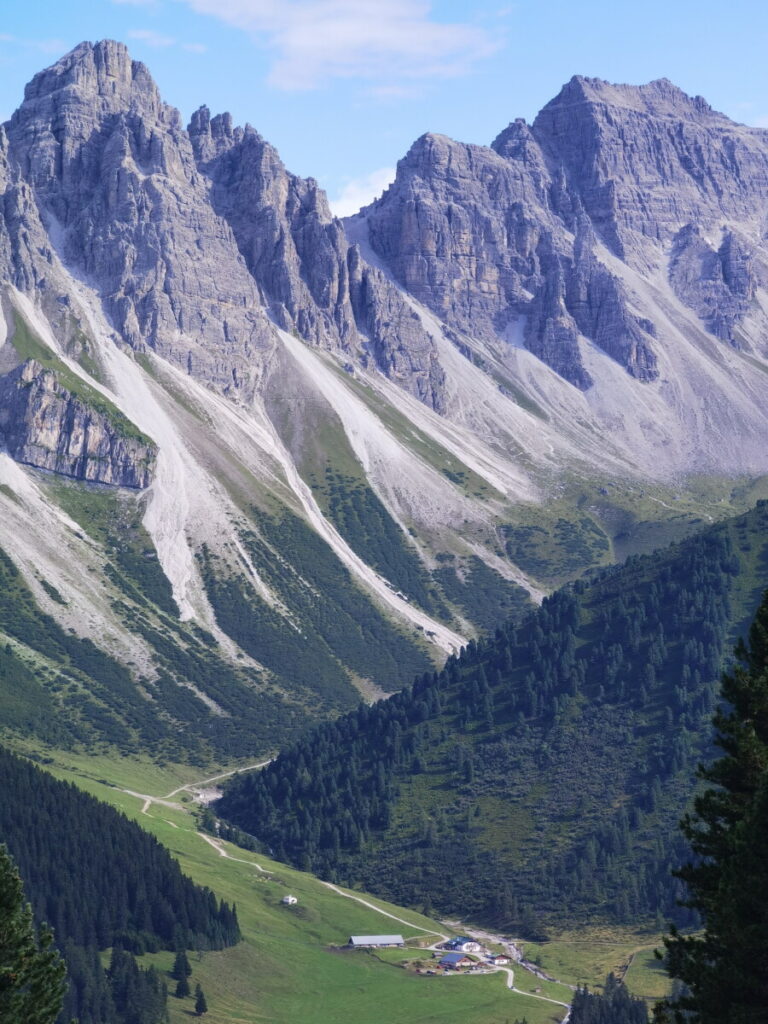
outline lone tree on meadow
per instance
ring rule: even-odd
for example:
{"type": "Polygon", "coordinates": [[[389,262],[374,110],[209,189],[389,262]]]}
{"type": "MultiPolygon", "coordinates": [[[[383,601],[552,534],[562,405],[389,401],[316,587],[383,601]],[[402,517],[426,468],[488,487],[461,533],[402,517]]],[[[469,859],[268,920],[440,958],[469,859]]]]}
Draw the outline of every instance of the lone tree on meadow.
{"type": "Polygon", "coordinates": [[[174,994],[178,998],[185,998],[189,996],[191,991],[189,982],[187,977],[184,975],[178,979],[174,994]]]}
{"type": "Polygon", "coordinates": [[[183,949],[179,949],[176,954],[171,975],[174,979],[179,980],[188,978],[192,973],[192,969],[188,959],[187,952],[183,949]]]}
{"type": "Polygon", "coordinates": [[[200,984],[198,982],[195,989],[195,1012],[197,1016],[201,1016],[206,1013],[208,1010],[206,999],[200,984]]]}
{"type": "Polygon", "coordinates": [[[676,1000],[666,1000],[656,1007],[655,1020],[700,1024],[768,1024],[768,786],[768,590],[750,629],[748,646],[740,642],[736,650],[737,666],[723,677],[722,694],[726,705],[715,715],[716,742],[724,754],[708,768],[699,768],[699,777],[713,785],[694,800],[694,813],[683,819],[681,827],[696,858],[675,873],[688,887],[687,905],[699,911],[704,925],[703,935],[683,936],[673,927],[664,942],[669,974],[683,983],[688,992],[676,1000]]]}
{"type": "Polygon", "coordinates": [[[0,845],[0,1024],[53,1024],[60,1010],[65,990],[65,966],[58,952],[52,945],[52,932],[44,925],[35,930],[30,905],[25,901],[22,883],[14,862],[4,845],[0,845]]]}

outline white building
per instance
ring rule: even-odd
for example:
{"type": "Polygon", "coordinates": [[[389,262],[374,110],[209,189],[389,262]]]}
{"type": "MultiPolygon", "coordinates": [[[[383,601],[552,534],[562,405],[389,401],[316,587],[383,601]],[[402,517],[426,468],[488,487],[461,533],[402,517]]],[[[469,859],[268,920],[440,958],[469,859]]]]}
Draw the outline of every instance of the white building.
{"type": "Polygon", "coordinates": [[[482,948],[478,942],[466,936],[459,936],[445,943],[445,948],[466,953],[479,953],[482,948]]]}
{"type": "Polygon", "coordinates": [[[281,899],[281,903],[287,905],[295,905],[298,901],[296,897],[290,894],[285,896],[281,899]]]}

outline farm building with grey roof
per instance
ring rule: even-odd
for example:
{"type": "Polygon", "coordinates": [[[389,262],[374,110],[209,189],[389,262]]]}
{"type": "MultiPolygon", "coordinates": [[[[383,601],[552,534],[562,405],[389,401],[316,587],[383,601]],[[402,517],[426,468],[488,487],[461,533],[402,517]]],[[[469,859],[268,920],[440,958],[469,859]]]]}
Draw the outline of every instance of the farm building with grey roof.
{"type": "Polygon", "coordinates": [[[405,946],[405,943],[402,935],[371,935],[351,936],[348,945],[353,948],[375,948],[405,946]]]}

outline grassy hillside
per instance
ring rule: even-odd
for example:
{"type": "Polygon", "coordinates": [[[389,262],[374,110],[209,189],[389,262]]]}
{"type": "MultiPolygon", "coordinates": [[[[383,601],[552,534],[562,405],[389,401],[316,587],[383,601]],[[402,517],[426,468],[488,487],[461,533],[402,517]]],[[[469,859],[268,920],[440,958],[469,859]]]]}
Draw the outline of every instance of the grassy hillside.
{"type": "MultiPolygon", "coordinates": [[[[442,652],[429,642],[430,627],[393,613],[358,582],[331,546],[308,523],[287,482],[273,466],[266,482],[252,473],[210,428],[204,397],[185,392],[177,379],[147,370],[147,378],[189,436],[191,448],[205,452],[205,464],[232,501],[217,528],[189,537],[201,579],[190,573],[190,596],[207,628],[182,620],[145,519],[148,495],[74,481],[31,470],[0,486],[4,553],[0,551],[0,647],[4,650],[0,690],[0,734],[18,740],[23,737],[80,750],[148,751],[157,759],[211,764],[272,751],[296,739],[308,726],[354,709],[360,696],[393,692],[434,667],[442,652]],[[57,541],[15,546],[21,530],[48,522],[57,541]]],[[[300,436],[287,438],[291,452],[324,513],[355,552],[387,580],[391,589],[464,635],[489,633],[501,619],[523,615],[531,606],[526,590],[502,576],[503,559],[520,564],[543,589],[610,560],[619,552],[619,536],[627,547],[688,529],[703,506],[722,516],[722,481],[687,497],[636,486],[564,480],[555,499],[543,505],[513,506],[452,455],[376,399],[374,412],[429,466],[440,471],[449,491],[483,505],[481,518],[437,532],[401,513],[402,523],[373,488],[334,411],[325,407],[306,423],[288,402],[282,416],[300,436]]],[[[17,358],[35,357],[56,370],[66,385],[116,420],[123,415],[54,354],[25,320],[17,315],[13,337],[17,358]]],[[[746,482],[727,501],[741,503],[758,483],[746,482]]],[[[91,344],[80,330],[78,353],[91,344]]],[[[177,557],[163,549],[165,567],[177,557]]]]}
{"type": "MultiPolygon", "coordinates": [[[[552,1024],[563,1019],[570,990],[564,984],[533,993],[542,984],[526,973],[515,974],[515,985],[528,995],[508,990],[506,974],[444,978],[417,975],[412,964],[432,957],[424,947],[453,932],[442,923],[358,891],[335,892],[313,876],[224,842],[211,843],[198,833],[198,815],[185,790],[171,792],[182,784],[178,767],[157,770],[148,762],[121,758],[93,763],[85,758],[60,753],[48,769],[118,807],[158,838],[196,883],[212,887],[219,897],[236,904],[243,940],[234,948],[190,954],[192,988],[199,981],[208,1000],[208,1024],[285,1024],[290,1021],[332,1021],[336,1024],[389,1024],[393,1020],[406,1024],[505,1024],[525,1017],[530,1024],[552,1024]],[[377,954],[340,952],[333,948],[345,943],[351,934],[401,932],[409,948],[377,954]],[[162,800],[145,806],[145,797],[126,794],[122,786],[162,800]],[[296,907],[284,907],[279,900],[288,892],[299,898],[296,907]]],[[[142,966],[156,965],[171,986],[172,952],[157,952],[138,957],[142,966]]],[[[171,1024],[187,1022],[194,1002],[170,997],[171,1024]]]]}
{"type": "MultiPolygon", "coordinates": [[[[7,737],[32,737],[55,746],[94,751],[106,744],[124,752],[150,751],[157,759],[186,760],[201,764],[267,751],[295,736],[312,721],[353,708],[359,698],[352,677],[370,680],[388,692],[432,666],[421,639],[396,627],[358,587],[327,545],[303,521],[286,512],[280,519],[253,511],[253,529],[243,536],[243,543],[289,614],[283,614],[257,597],[242,575],[204,549],[200,554],[201,567],[218,623],[254,661],[234,658],[209,632],[179,619],[172,592],[142,521],[143,506],[134,493],[48,478],[44,481],[50,497],[103,553],[102,571],[112,596],[109,612],[147,654],[130,664],[99,637],[79,638],[44,611],[8,553],[0,551],[0,728],[7,737]],[[291,561],[279,553],[290,551],[291,561]]],[[[67,607],[67,600],[42,575],[38,581],[55,606],[67,607]]]]}
{"type": "Polygon", "coordinates": [[[256,836],[283,858],[329,878],[359,883],[390,898],[513,928],[535,938],[554,926],[602,921],[627,924],[686,915],[674,906],[678,893],[668,871],[686,855],[676,825],[693,791],[695,765],[708,754],[720,672],[736,637],[748,624],[768,578],[768,502],[649,558],[637,557],[558,592],[519,624],[509,623],[487,641],[472,643],[441,672],[419,678],[410,690],[316,730],[259,774],[234,779],[219,806],[221,814],[256,836]]]}
{"type": "Polygon", "coordinates": [[[115,602],[134,632],[148,642],[155,656],[153,678],[132,670],[89,638],[75,636],[42,611],[11,559],[0,549],[0,628],[7,638],[0,651],[0,723],[7,738],[31,737],[53,745],[95,751],[105,744],[125,752],[149,751],[159,758],[207,762],[218,752],[242,753],[267,748],[277,735],[295,730],[305,717],[280,694],[253,674],[238,670],[223,658],[212,638],[168,615],[144,597],[130,576],[107,563],[125,596],[115,602]],[[196,689],[216,701],[217,713],[197,695],[196,689]]]}

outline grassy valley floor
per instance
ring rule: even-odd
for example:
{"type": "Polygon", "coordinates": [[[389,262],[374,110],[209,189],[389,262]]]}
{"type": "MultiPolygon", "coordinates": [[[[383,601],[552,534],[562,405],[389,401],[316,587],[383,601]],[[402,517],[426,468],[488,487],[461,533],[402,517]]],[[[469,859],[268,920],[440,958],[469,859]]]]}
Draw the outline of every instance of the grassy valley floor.
{"type": "MultiPolygon", "coordinates": [[[[416,974],[411,961],[418,960],[428,966],[432,954],[426,948],[450,932],[443,924],[362,893],[349,893],[329,887],[315,877],[199,833],[190,791],[177,788],[196,781],[180,766],[153,767],[150,762],[62,755],[45,766],[56,775],[115,805],[155,835],[179,861],[184,871],[197,883],[210,886],[219,898],[236,903],[243,938],[240,945],[220,952],[191,953],[192,988],[200,982],[208,1002],[207,1024],[292,1024],[299,1021],[311,1024],[422,1024],[506,1024],[525,1017],[529,1024],[555,1024],[563,1019],[570,989],[541,982],[516,968],[513,981],[524,993],[509,990],[508,972],[477,976],[428,976],[416,974]],[[408,949],[378,953],[340,950],[351,934],[403,933],[408,949]],[[281,905],[281,898],[289,892],[299,900],[294,907],[281,905]]],[[[194,1011],[194,999],[169,998],[172,1024],[186,1024],[194,1011]]],[[[174,958],[170,952],[141,957],[168,972],[174,958]]],[[[168,978],[171,993],[175,983],[168,978]]]]}

